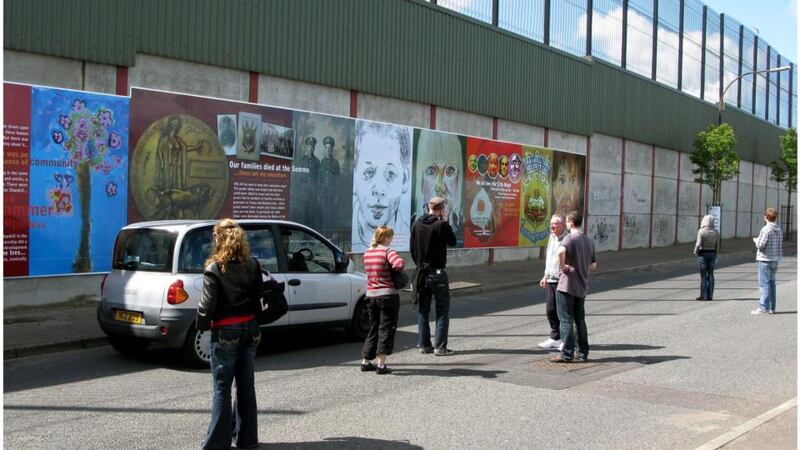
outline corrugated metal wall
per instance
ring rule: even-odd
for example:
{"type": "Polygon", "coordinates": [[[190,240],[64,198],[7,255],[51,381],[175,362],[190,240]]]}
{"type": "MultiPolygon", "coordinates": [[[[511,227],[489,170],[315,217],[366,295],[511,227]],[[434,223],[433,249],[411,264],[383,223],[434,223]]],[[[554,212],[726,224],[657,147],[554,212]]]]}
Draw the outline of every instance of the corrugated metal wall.
{"type": "MultiPolygon", "coordinates": [[[[245,70],[429,104],[586,135],[597,132],[689,152],[697,132],[716,122],[716,107],[607,64],[583,60],[419,0],[6,0],[4,40],[6,48],[116,65],[134,65],[137,52],[245,70]]],[[[723,118],[734,126],[739,143],[737,149],[743,159],[769,164],[780,152],[776,141],[783,130],[729,107],[723,118]]]]}

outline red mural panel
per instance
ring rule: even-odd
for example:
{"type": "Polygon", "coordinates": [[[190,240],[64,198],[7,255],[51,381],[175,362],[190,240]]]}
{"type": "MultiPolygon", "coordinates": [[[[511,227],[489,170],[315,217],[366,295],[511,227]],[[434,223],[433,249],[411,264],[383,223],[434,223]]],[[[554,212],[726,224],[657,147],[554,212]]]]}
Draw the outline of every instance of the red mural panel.
{"type": "Polygon", "coordinates": [[[523,153],[520,145],[475,138],[467,138],[467,176],[465,213],[466,217],[466,224],[464,236],[464,248],[489,247],[514,247],[518,246],[519,232],[518,228],[520,197],[520,179],[512,180],[508,172],[508,161],[515,153],[518,157],[523,153]]]}
{"type": "Polygon", "coordinates": [[[3,238],[4,266],[4,276],[28,276],[29,244],[29,200],[30,184],[29,173],[30,147],[31,87],[4,83],[4,130],[3,153],[4,192],[3,196],[4,212],[4,234],[3,238]]]}

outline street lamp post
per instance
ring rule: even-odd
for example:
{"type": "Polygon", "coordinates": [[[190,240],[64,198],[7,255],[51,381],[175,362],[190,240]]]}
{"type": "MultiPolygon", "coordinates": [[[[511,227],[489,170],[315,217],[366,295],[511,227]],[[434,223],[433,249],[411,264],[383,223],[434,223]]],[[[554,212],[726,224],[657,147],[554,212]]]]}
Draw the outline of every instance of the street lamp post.
{"type": "Polygon", "coordinates": [[[789,70],[791,70],[791,66],[783,66],[764,70],[747,72],[739,76],[730,82],[725,88],[721,94],[719,100],[718,125],[721,125],[722,114],[724,107],[724,96],[727,91],[735,82],[748,75],[755,74],[766,73],[779,72],[789,70]]]}
{"type": "MultiPolygon", "coordinates": [[[[722,118],[722,114],[724,107],[724,96],[728,89],[737,81],[748,75],[754,74],[778,72],[789,70],[791,70],[792,66],[783,66],[774,68],[757,71],[753,71],[745,73],[732,80],[725,88],[722,92],[719,99],[718,120],[718,125],[721,125],[722,118]]],[[[712,207],[720,208],[722,205],[715,205],[716,197],[712,202],[712,207]]],[[[717,251],[721,251],[721,240],[718,244],[717,251]]],[[[721,215],[718,209],[715,213],[721,215]]]]}

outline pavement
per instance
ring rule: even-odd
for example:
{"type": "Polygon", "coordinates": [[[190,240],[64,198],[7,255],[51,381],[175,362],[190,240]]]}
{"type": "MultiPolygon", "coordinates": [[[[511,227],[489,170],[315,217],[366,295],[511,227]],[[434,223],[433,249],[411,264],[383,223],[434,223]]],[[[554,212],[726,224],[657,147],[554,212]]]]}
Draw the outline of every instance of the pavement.
{"type": "MultiPolygon", "coordinates": [[[[4,360],[38,354],[98,346],[107,344],[107,338],[98,326],[95,305],[83,306],[73,306],[35,307],[3,313],[4,360]]],[[[451,285],[451,296],[455,297],[506,290],[538,283],[544,270],[544,258],[448,268],[451,285]]],[[[651,271],[674,266],[696,267],[696,260],[692,253],[693,243],[659,248],[637,249],[599,253],[597,257],[597,275],[630,271],[651,271]]],[[[755,261],[755,250],[751,238],[724,240],[717,264],[725,264],[726,258],[741,258],[751,254],[755,261]]],[[[784,254],[796,254],[797,242],[786,242],[784,254]]],[[[410,302],[411,296],[407,291],[400,296],[404,303],[410,302]]]]}

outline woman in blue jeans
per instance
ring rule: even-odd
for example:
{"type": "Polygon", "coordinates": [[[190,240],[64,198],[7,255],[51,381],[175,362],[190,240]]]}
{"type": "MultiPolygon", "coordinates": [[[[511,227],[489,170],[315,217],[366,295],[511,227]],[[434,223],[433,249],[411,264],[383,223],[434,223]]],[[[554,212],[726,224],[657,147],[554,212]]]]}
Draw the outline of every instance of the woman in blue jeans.
{"type": "Polygon", "coordinates": [[[203,294],[198,307],[197,318],[197,330],[211,330],[211,366],[213,390],[211,419],[204,444],[203,449],[230,448],[233,441],[238,448],[258,448],[257,408],[254,381],[254,358],[261,338],[259,323],[255,320],[262,277],[258,263],[251,258],[244,230],[232,219],[223,219],[213,228],[214,250],[205,264],[203,294]],[[236,397],[232,407],[231,403],[231,392],[234,379],[236,383],[236,397]]]}
{"type": "Polygon", "coordinates": [[[699,301],[708,300],[713,300],[714,282],[714,272],[717,254],[717,249],[720,238],[720,232],[715,229],[713,216],[707,215],[702,218],[700,230],[699,228],[694,253],[697,257],[701,280],[700,296],[695,299],[699,301]]]}

